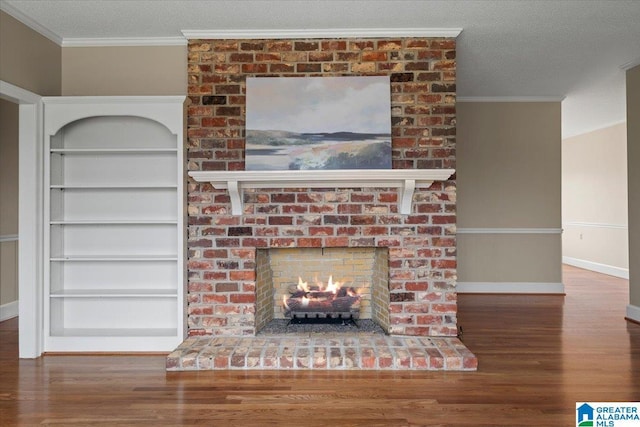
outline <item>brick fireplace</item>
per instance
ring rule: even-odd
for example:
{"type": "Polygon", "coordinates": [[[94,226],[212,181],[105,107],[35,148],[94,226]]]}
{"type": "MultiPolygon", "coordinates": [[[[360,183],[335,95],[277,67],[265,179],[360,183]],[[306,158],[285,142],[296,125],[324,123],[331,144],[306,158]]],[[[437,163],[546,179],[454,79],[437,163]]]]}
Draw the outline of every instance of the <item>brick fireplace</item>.
{"type": "MultiPolygon", "coordinates": [[[[390,362],[397,368],[475,369],[475,358],[457,339],[456,306],[456,197],[455,175],[448,180],[435,182],[428,188],[416,188],[410,214],[399,213],[399,190],[392,188],[290,188],[279,186],[244,190],[242,213],[232,214],[229,191],[190,179],[188,186],[188,339],[168,358],[168,369],[248,368],[250,355],[234,365],[232,351],[220,359],[194,350],[194,343],[230,339],[236,347],[257,334],[262,320],[256,315],[257,291],[256,251],[274,248],[383,248],[388,257],[387,340],[414,337],[410,346],[428,348],[435,361],[390,362]],[[446,362],[453,354],[455,348],[460,360],[446,362]],[[432,349],[441,349],[438,358],[432,349]]],[[[245,82],[246,76],[313,76],[390,75],[391,84],[392,148],[393,169],[455,169],[455,40],[447,38],[400,38],[390,39],[221,40],[191,40],[189,44],[188,170],[193,171],[243,171],[244,150],[245,82]]],[[[340,367],[368,366],[364,350],[358,353],[356,365],[344,362],[340,367]]],[[[383,368],[385,358],[376,356],[374,368],[383,368]]],[[[313,360],[292,367],[314,368],[313,360]]],[[[259,368],[274,367],[260,358],[259,368]]],[[[343,348],[341,360],[349,358],[343,348]]],[[[379,342],[381,348],[394,344],[379,342]]]]}

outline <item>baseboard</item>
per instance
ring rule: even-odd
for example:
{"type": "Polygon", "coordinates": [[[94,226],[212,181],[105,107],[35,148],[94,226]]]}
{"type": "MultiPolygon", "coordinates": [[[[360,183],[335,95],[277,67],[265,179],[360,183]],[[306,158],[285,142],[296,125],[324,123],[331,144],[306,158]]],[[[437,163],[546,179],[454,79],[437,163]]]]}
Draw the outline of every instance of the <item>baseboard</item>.
{"type": "Polygon", "coordinates": [[[496,294],[500,293],[509,294],[557,294],[564,295],[565,292],[563,283],[543,282],[458,282],[456,286],[458,293],[479,293],[496,294]]]}
{"type": "Polygon", "coordinates": [[[626,312],[626,318],[630,320],[635,322],[640,323],[640,307],[629,304],[627,307],[626,312]]]}
{"type": "Polygon", "coordinates": [[[640,323],[640,307],[633,305],[629,304],[627,307],[627,319],[631,320],[635,322],[640,323]]]}
{"type": "Polygon", "coordinates": [[[18,316],[19,312],[19,305],[17,300],[12,302],[0,305],[0,321],[4,321],[18,316]]]}
{"type": "Polygon", "coordinates": [[[627,269],[589,261],[575,258],[571,257],[563,256],[563,263],[573,266],[608,275],[625,279],[629,279],[629,270],[627,269]]]}

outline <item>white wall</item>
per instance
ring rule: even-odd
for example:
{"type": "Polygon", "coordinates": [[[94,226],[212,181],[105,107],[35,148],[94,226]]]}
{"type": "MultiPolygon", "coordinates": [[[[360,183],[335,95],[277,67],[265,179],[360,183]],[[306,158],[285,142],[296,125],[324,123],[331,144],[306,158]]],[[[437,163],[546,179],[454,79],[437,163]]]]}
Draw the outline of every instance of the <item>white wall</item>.
{"type": "Polygon", "coordinates": [[[627,149],[626,122],[612,126],[563,140],[562,145],[562,198],[563,236],[563,259],[565,263],[628,279],[628,224],[627,201],[627,149]]]}

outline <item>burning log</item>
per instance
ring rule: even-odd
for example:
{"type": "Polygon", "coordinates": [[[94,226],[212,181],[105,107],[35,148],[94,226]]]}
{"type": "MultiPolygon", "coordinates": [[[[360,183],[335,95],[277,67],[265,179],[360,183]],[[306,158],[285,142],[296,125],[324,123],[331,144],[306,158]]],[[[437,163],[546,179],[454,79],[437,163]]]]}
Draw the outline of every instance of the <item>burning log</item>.
{"type": "Polygon", "coordinates": [[[286,300],[285,305],[287,309],[286,315],[289,316],[293,312],[326,312],[331,311],[331,301],[325,300],[312,300],[300,298],[291,298],[286,300]]]}
{"type": "Polygon", "coordinates": [[[285,316],[290,317],[294,316],[298,313],[303,313],[307,315],[311,313],[317,316],[329,316],[336,314],[340,316],[347,315],[353,318],[359,317],[360,301],[361,298],[354,288],[340,287],[339,284],[333,283],[331,276],[327,288],[316,286],[310,286],[300,278],[297,286],[291,286],[288,292],[292,295],[289,298],[283,297],[283,305],[285,309],[285,316]]]}
{"type": "Polygon", "coordinates": [[[332,300],[327,299],[323,300],[319,300],[298,298],[290,298],[286,300],[285,305],[287,309],[287,315],[292,312],[311,312],[332,313],[337,312],[346,313],[359,310],[360,296],[347,296],[345,297],[337,297],[332,300]]]}
{"type": "Polygon", "coordinates": [[[290,298],[283,297],[283,304],[286,310],[284,314],[288,317],[295,316],[296,313],[315,314],[316,316],[337,314],[341,315],[346,314],[357,318],[360,310],[360,297],[355,289],[343,287],[330,290],[326,290],[316,286],[308,286],[300,280],[301,285],[290,289],[290,298]]]}
{"type": "Polygon", "coordinates": [[[332,299],[336,297],[336,293],[327,291],[307,291],[299,290],[291,294],[291,298],[303,298],[324,300],[325,299],[332,299]]]}
{"type": "Polygon", "coordinates": [[[360,295],[350,296],[338,297],[332,301],[332,310],[335,312],[348,312],[359,311],[360,305],[360,295]]]}

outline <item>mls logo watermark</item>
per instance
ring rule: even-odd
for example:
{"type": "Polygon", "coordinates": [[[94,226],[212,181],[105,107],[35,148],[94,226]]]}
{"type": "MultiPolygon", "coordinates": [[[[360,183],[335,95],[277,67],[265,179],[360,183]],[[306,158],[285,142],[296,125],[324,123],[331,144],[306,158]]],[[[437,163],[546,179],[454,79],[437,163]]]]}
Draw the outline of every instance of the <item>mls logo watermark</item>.
{"type": "Polygon", "coordinates": [[[640,425],[640,402],[576,402],[576,426],[581,427],[636,427],[640,425]]]}

